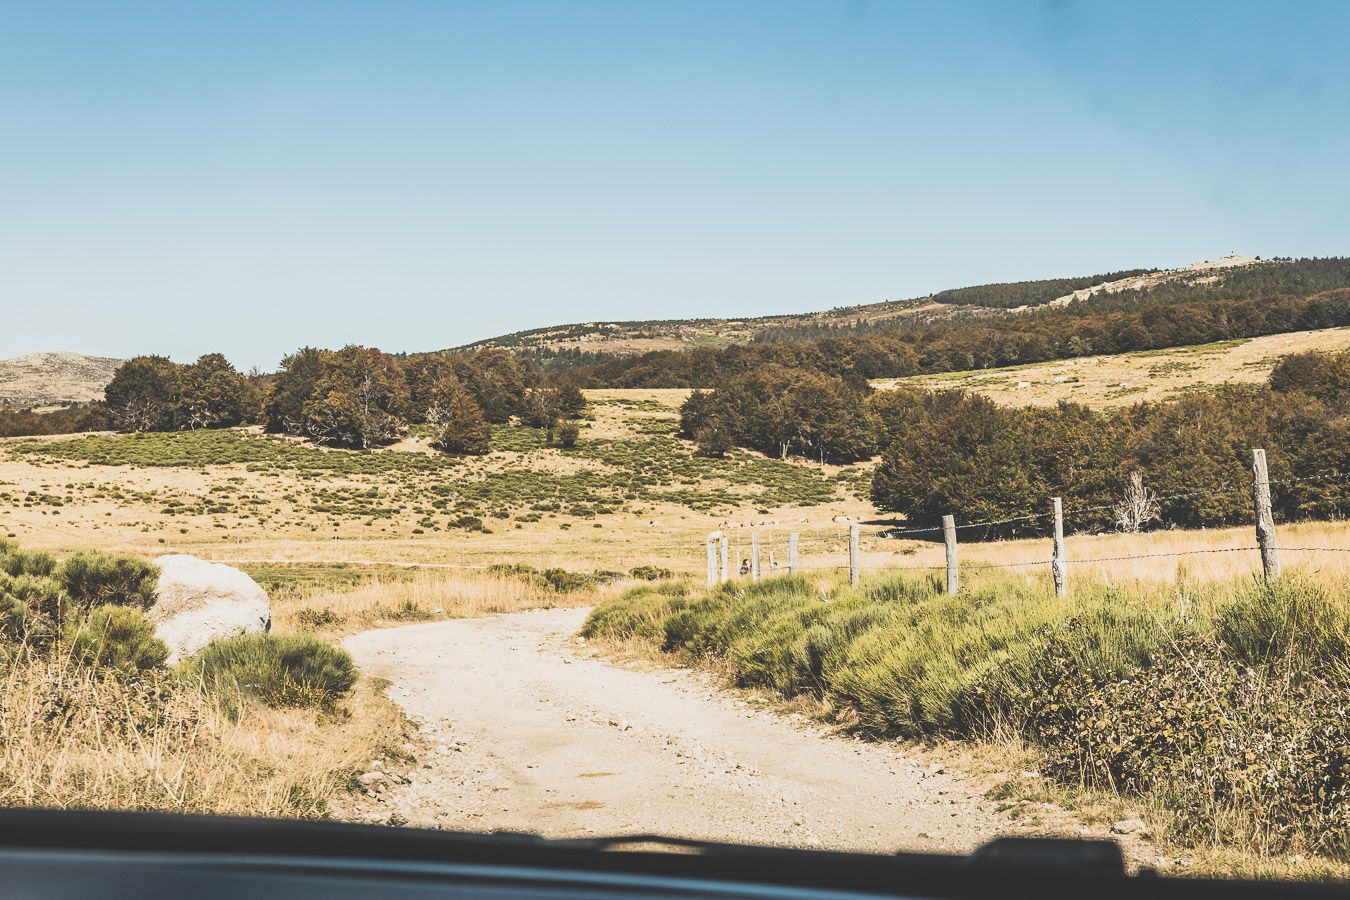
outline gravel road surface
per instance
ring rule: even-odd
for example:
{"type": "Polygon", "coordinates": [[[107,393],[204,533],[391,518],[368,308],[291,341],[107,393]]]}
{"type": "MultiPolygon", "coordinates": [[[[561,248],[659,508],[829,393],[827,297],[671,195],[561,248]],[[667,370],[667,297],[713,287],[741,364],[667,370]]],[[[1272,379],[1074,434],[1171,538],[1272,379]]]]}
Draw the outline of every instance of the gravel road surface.
{"type": "Polygon", "coordinates": [[[588,610],[555,609],[361,632],[344,642],[365,672],[390,680],[389,694],[420,727],[422,741],[410,770],[374,770],[362,777],[368,791],[355,815],[373,821],[480,831],[528,831],[556,837],[645,832],[728,841],[837,849],[891,851],[899,849],[965,851],[999,834],[1033,831],[1086,832],[1065,812],[1047,804],[1033,815],[984,798],[990,784],[908,756],[896,746],[841,737],[803,719],[755,706],[737,691],[719,689],[708,675],[690,670],[628,667],[599,656],[575,637],[588,610]]]}

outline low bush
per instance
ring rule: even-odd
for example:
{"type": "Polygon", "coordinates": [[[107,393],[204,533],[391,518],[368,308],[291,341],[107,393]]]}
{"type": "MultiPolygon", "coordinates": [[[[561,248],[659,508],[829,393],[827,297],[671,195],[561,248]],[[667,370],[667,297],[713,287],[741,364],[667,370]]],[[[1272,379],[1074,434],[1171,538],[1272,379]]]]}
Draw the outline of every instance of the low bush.
{"type": "Polygon", "coordinates": [[[605,571],[587,573],[557,568],[537,569],[531,566],[522,564],[492,564],[487,570],[493,573],[524,578],[542,587],[561,593],[569,593],[588,589],[597,586],[611,583],[623,577],[622,573],[605,571]]]}
{"type": "Polygon", "coordinates": [[[119,605],[145,609],[154,604],[158,569],[150,563],[136,557],[92,551],[84,551],[73,554],[62,561],[54,576],[75,603],[87,608],[104,605],[119,605]]]}
{"type": "Polygon", "coordinates": [[[70,605],[68,597],[56,582],[49,578],[31,575],[11,576],[0,572],[0,634],[10,641],[27,644],[37,650],[49,650],[60,637],[69,614],[70,605]]]}
{"type": "Polygon", "coordinates": [[[350,691],[357,681],[357,670],[349,654],[340,648],[309,635],[242,635],[211,643],[186,665],[189,673],[198,675],[207,687],[224,698],[235,691],[251,694],[273,707],[305,706],[330,708],[350,691]]]}
{"type": "Polygon", "coordinates": [[[71,658],[79,663],[117,669],[127,673],[149,670],[163,665],[169,654],[169,648],[155,636],[154,627],[139,610],[122,606],[109,605],[96,608],[74,633],[71,639],[71,658]]]}
{"type": "Polygon", "coordinates": [[[674,577],[674,573],[671,569],[650,565],[641,565],[631,569],[629,575],[634,578],[647,581],[654,581],[667,580],[674,577]]]}
{"type": "Polygon", "coordinates": [[[56,559],[48,553],[21,549],[16,545],[3,542],[0,546],[0,571],[14,577],[28,575],[46,578],[51,575],[56,565],[56,559]]]}
{"type": "Polygon", "coordinates": [[[601,636],[612,639],[623,640],[635,638],[656,641],[662,640],[665,621],[685,606],[688,587],[677,582],[653,586],[643,586],[630,589],[615,599],[599,606],[590,613],[581,631],[583,637],[592,638],[601,636]]]}
{"type": "Polygon", "coordinates": [[[1344,855],[1350,847],[1350,706],[1343,682],[1337,684],[1321,676],[1298,677],[1291,669],[1246,666],[1220,643],[1207,637],[1182,640],[1173,652],[1127,677],[1111,679],[1077,661],[1052,652],[1046,672],[1050,688],[1037,702],[1032,724],[1037,743],[1045,749],[1044,771],[1063,780],[1160,797],[1175,814],[1174,828],[1183,837],[1239,843],[1271,853],[1305,850],[1344,855]]]}
{"type": "Polygon", "coordinates": [[[1327,672],[1346,665],[1350,657],[1350,608],[1336,601],[1325,589],[1305,578],[1291,576],[1270,584],[1256,579],[1245,585],[1218,612],[1215,626],[1216,636],[1238,660],[1250,666],[1279,666],[1283,663],[1296,670],[1327,672]]]}

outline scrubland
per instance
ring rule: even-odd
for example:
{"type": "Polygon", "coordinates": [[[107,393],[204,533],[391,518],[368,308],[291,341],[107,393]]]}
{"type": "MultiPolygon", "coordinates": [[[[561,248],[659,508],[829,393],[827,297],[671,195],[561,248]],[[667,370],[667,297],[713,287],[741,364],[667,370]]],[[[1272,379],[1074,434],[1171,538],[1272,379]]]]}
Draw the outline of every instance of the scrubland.
{"type": "Polygon", "coordinates": [[[248,429],[0,440],[0,502],[8,506],[0,537],[8,533],[28,545],[61,552],[89,546],[150,556],[173,551],[254,564],[270,562],[373,563],[413,562],[482,566],[518,561],[543,569],[625,572],[644,565],[691,571],[702,565],[702,536],[727,521],[834,532],[834,518],[867,516],[865,467],[812,466],[736,451],[724,460],[698,457],[690,444],[677,438],[676,408],[686,391],[597,391],[576,449],[545,448],[543,430],[517,426],[495,427],[492,453],[482,458],[452,458],[430,450],[428,437],[413,435],[394,448],[364,451],[330,450],[248,429]]]}

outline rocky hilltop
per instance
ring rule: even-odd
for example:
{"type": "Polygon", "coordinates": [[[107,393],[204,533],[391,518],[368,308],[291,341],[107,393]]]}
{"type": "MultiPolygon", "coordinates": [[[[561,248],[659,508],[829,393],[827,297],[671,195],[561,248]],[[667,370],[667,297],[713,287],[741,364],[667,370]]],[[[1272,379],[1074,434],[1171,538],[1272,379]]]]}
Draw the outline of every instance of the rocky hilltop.
{"type": "Polygon", "coordinates": [[[98,357],[69,352],[45,352],[0,360],[0,404],[28,407],[54,405],[102,399],[104,388],[122,361],[114,358],[98,357]]]}

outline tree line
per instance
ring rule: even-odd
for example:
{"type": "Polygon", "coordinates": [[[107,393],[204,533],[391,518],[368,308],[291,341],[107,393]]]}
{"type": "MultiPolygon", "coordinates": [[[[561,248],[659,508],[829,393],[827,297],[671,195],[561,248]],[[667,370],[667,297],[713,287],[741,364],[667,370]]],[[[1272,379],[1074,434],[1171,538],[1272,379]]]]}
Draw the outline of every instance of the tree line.
{"type": "MultiPolygon", "coordinates": [[[[1207,273],[1176,277],[1155,285],[1110,293],[1099,293],[1079,301],[1067,308],[1037,311],[1051,315],[1092,315],[1133,310],[1143,305],[1157,306],[1178,303],[1200,303],[1217,300],[1259,301],[1278,296],[1303,297],[1350,286],[1350,258],[1275,259],[1253,266],[1227,270],[1217,282],[1207,273]]],[[[858,318],[853,321],[820,321],[812,318],[762,329],[753,337],[754,342],[771,343],[871,335],[912,333],[925,330],[936,318],[949,324],[977,320],[1008,321],[996,311],[1023,306],[1035,307],[1079,289],[1109,281],[1156,271],[1137,269],[1085,277],[981,285],[945,291],[911,301],[900,301],[900,305],[934,301],[950,307],[944,313],[858,318]]]]}
{"type": "Polygon", "coordinates": [[[586,400],[574,383],[547,384],[504,350],[422,355],[402,359],[374,348],[351,345],[336,351],[305,347],[285,357],[278,372],[268,375],[239,373],[221,354],[207,354],[191,364],[180,364],[160,356],[139,356],[120,365],[105,390],[105,402],[43,414],[19,410],[0,417],[0,431],[29,434],[108,428],[129,432],[178,431],[257,424],[270,433],[294,435],[329,446],[363,449],[393,443],[413,425],[432,426],[435,447],[453,454],[482,454],[489,451],[490,426],[514,420],[549,430],[560,444],[574,443],[586,400]]]}
{"type": "MultiPolygon", "coordinates": [[[[722,454],[734,444],[777,456],[800,455],[827,462],[851,462],[883,452],[873,478],[871,499],[879,509],[903,514],[909,524],[935,525],[948,513],[970,523],[1044,514],[1048,497],[1063,496],[1072,530],[1135,529],[1164,523],[1189,527],[1223,526],[1250,522],[1250,448],[1267,448],[1278,515],[1287,519],[1350,516],[1350,477],[1326,477],[1350,473],[1350,352],[1334,354],[1311,352],[1282,358],[1265,385],[1224,386],[1169,402],[1140,404],[1120,411],[1096,411],[1071,402],[1048,408],[1002,408],[984,396],[957,390],[932,392],[915,387],[872,392],[866,384],[812,371],[774,367],[733,375],[711,391],[694,391],[681,409],[681,427],[704,454],[722,454]]],[[[1044,529],[1044,522],[1013,523],[989,529],[989,537],[1044,529]]]]}

